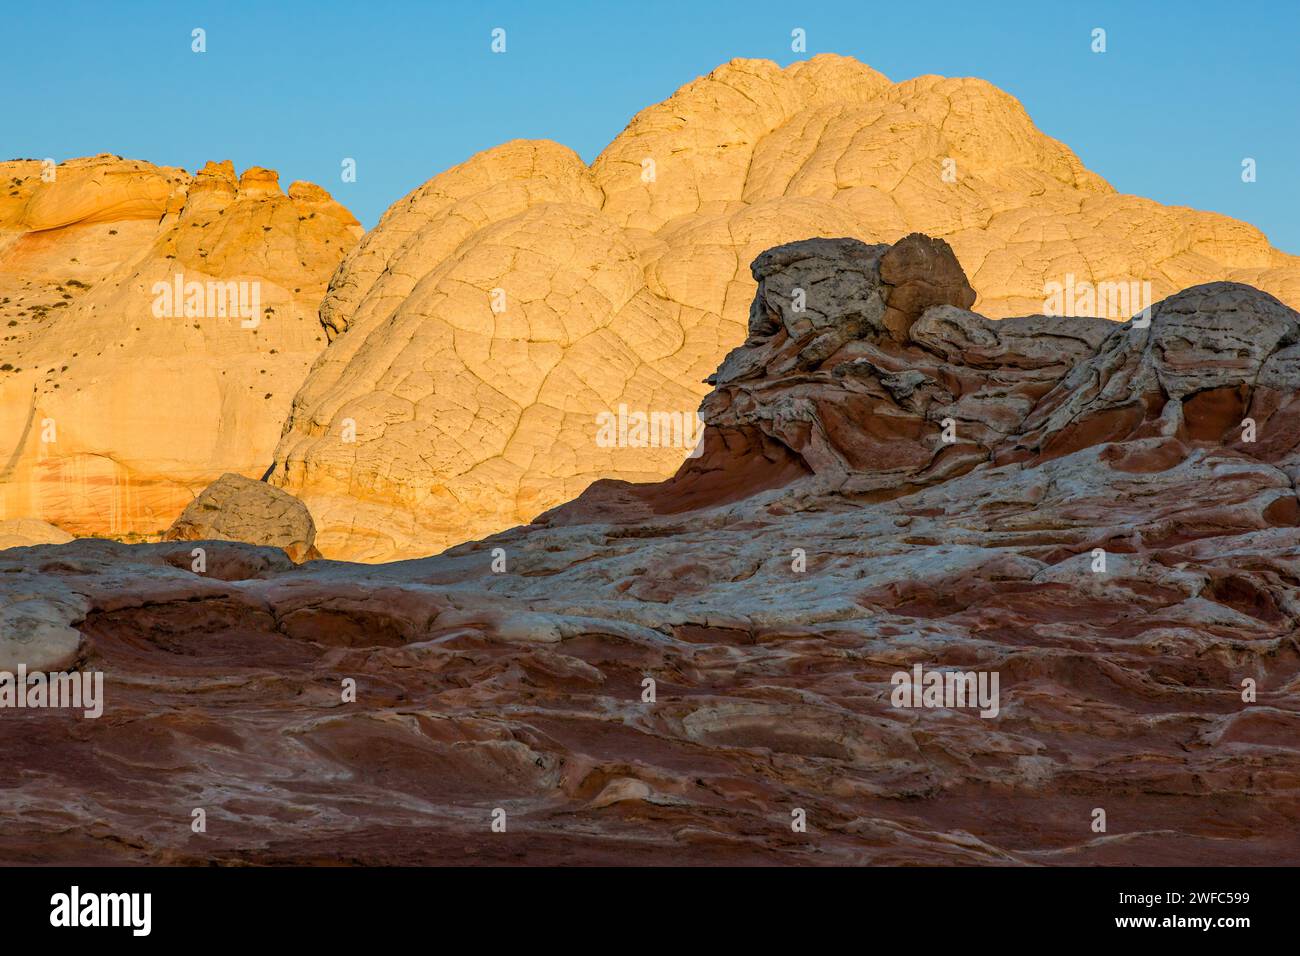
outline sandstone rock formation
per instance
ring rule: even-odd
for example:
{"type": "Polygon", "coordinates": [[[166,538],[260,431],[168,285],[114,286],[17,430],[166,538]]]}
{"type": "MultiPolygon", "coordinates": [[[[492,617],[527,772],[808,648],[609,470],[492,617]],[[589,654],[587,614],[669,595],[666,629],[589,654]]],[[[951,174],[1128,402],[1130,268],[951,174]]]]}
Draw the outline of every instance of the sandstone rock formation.
{"type": "MultiPolygon", "coordinates": [[[[947,240],[981,295],[976,307],[993,318],[1044,311],[1049,282],[1062,286],[1061,311],[1081,309],[1123,322],[1145,305],[1140,282],[1151,282],[1151,301],[1212,279],[1246,282],[1300,305],[1300,260],[1272,249],[1260,231],[1229,218],[1118,194],[1057,141],[1041,134],[1015,99],[983,81],[927,76],[896,84],[850,58],[823,56],[782,69],[767,61],[737,59],[640,113],[588,168],[571,150],[547,141],[511,141],[440,175],[395,204],[335,274],[320,314],[332,341],[297,396],[271,479],[311,507],[326,555],[369,560],[419,555],[530,519],[605,476],[642,481],[671,475],[687,451],[680,447],[602,447],[595,416],[619,410],[691,414],[707,389],[701,382],[745,335],[746,311],[754,293],[747,265],[762,249],[814,235],[889,244],[916,230],[947,240]]],[[[923,283],[905,295],[918,311],[933,291],[923,283]]]]}
{"type": "Polygon", "coordinates": [[[185,510],[163,536],[166,541],[224,540],[279,547],[296,563],[321,557],[314,547],[315,529],[310,514],[302,503],[292,496],[263,482],[229,472],[204,490],[185,510]]]}
{"type": "Polygon", "coordinates": [[[317,186],[296,182],[283,194],[271,170],[252,168],[237,178],[230,162],[209,164],[197,174],[104,155],[47,167],[37,161],[0,162],[0,519],[39,518],[78,535],[157,535],[209,483],[228,470],[258,477],[266,470],[291,398],[326,339],[314,316],[328,278],[362,230],[352,217],[317,186]],[[157,284],[173,289],[180,275],[182,294],[161,302],[157,284]],[[198,283],[199,295],[191,299],[188,283],[198,283]]]}
{"type": "Polygon", "coordinates": [[[74,536],[49,523],[33,519],[14,519],[0,522],[0,549],[12,547],[65,543],[72,540],[74,536]]]}
{"type": "Polygon", "coordinates": [[[536,522],[428,559],[367,567],[323,561],[295,568],[279,549],[214,544],[206,574],[191,573],[187,545],[84,542],[0,552],[6,614],[82,642],[40,652],[106,672],[105,716],[85,723],[47,712],[1,712],[0,758],[27,771],[1,791],[0,857],[15,863],[653,863],[1283,865],[1300,863],[1300,643],[1300,511],[1297,500],[1300,316],[1266,293],[1234,282],[1195,286],[1155,305],[1148,324],[1034,316],[993,321],[960,306],[967,296],[942,245],[911,237],[892,249],[841,240],[801,242],[761,255],[747,341],[728,356],[704,405],[707,450],[664,483],[601,482],[536,522]],[[996,715],[961,706],[895,706],[915,667],[999,676],[996,715]],[[914,317],[909,291],[894,323],[889,304],[927,262],[938,300],[914,317]],[[199,793],[209,813],[207,833],[191,833],[189,812],[199,793]],[[807,285],[807,311],[792,310],[789,291],[807,285]],[[506,834],[489,830],[496,808],[509,814],[506,834]],[[1095,807],[1107,810],[1107,832],[1092,831],[1095,807]],[[346,677],[358,682],[355,702],[339,693],[346,677]],[[808,832],[791,830],[792,811],[802,809],[808,832]]]}

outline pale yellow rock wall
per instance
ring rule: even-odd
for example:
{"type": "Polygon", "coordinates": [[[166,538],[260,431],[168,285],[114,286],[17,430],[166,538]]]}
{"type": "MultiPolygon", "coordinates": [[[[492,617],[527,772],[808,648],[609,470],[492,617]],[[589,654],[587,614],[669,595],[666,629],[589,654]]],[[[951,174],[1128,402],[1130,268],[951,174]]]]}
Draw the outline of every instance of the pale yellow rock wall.
{"type": "Polygon", "coordinates": [[[1213,278],[1244,280],[1300,305],[1300,263],[1270,247],[1260,231],[1232,219],[1118,194],[1060,143],[1040,133],[1015,99],[984,81],[927,76],[897,84],[850,58],[823,56],[782,69],[769,61],[735,60],[639,114],[588,168],[571,150],[547,141],[510,141],[440,175],[395,204],[343,263],[321,310],[333,340],[295,400],[272,480],[309,503],[324,553],[368,560],[424,554],[516,524],[571,498],[598,477],[653,480],[674,472],[686,451],[679,448],[599,448],[594,416],[616,408],[693,412],[722,356],[742,340],[753,287],[748,264],[764,248],[813,235],[890,243],[915,230],[948,239],[981,297],[975,308],[994,317],[1042,312],[1047,281],[1150,281],[1154,299],[1213,278]],[[505,312],[493,311],[493,289],[505,292],[505,312]]]}
{"type": "Polygon", "coordinates": [[[251,169],[238,179],[230,163],[210,164],[197,175],[106,155],[60,163],[46,182],[39,162],[0,163],[0,425],[0,519],[39,518],[78,535],[151,536],[163,531],[207,483],[229,470],[259,478],[268,465],[293,394],[326,341],[315,312],[332,271],[363,231],[352,216],[317,187],[294,183],[286,197],[271,170],[251,169]],[[255,288],[263,311],[256,328],[242,328],[239,315],[154,316],[155,282],[173,283],[179,273],[185,282],[243,281],[250,306],[255,288]]]}

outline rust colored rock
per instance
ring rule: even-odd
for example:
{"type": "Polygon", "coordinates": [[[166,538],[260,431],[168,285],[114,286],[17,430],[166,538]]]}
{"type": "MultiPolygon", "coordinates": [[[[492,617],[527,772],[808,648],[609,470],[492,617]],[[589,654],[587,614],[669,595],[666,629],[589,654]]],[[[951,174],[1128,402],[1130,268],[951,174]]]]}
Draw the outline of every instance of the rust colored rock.
{"type": "Polygon", "coordinates": [[[952,249],[946,241],[915,233],[911,233],[893,245],[880,259],[879,270],[882,281],[890,287],[887,298],[887,309],[883,321],[896,340],[905,342],[913,324],[931,306],[949,305],[962,309],[970,309],[976,301],[976,295],[952,249]]]}
{"type": "Polygon", "coordinates": [[[1141,316],[1113,330],[1094,355],[1071,369],[1025,420],[1023,433],[1013,444],[1056,456],[1104,441],[1160,435],[1217,443],[1245,433],[1248,418],[1273,446],[1285,434],[1287,438],[1272,457],[1284,457],[1296,435],[1284,425],[1293,417],[1280,412],[1279,394],[1292,397],[1300,387],[1300,369],[1295,360],[1300,334],[1300,315],[1270,295],[1243,283],[1215,282],[1187,289],[1153,305],[1148,319],[1141,316]]]}
{"type": "MultiPolygon", "coordinates": [[[[850,238],[804,240],[767,250],[752,263],[757,286],[746,343],[730,352],[710,381],[716,388],[701,405],[707,447],[715,430],[758,435],[784,449],[826,485],[875,496],[899,495],[995,458],[1019,432],[1024,419],[1073,367],[1090,360],[1116,325],[1100,319],[1033,316],[992,321],[966,310],[975,295],[946,242],[914,234],[893,245],[869,245],[850,238]]],[[[673,481],[679,490],[690,486],[682,480],[699,466],[688,462],[673,481]]],[[[769,475],[767,452],[754,473],[769,475]]]]}

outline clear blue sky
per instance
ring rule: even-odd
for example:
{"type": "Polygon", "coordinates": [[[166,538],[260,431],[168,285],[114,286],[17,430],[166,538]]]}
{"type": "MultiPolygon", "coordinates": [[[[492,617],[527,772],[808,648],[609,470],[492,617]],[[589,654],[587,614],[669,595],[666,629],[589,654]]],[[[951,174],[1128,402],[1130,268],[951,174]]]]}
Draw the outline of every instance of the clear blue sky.
{"type": "Polygon", "coordinates": [[[732,57],[764,57],[791,63],[790,30],[803,27],[809,51],[853,55],[897,81],[925,73],[981,76],[1020,98],[1039,127],[1070,145],[1088,166],[1125,192],[1229,214],[1257,225],[1281,248],[1300,254],[1300,1],[1258,0],[1249,3],[1028,0],[792,2],[700,0],[577,0],[413,2],[362,0],[175,2],[9,2],[5,3],[0,49],[0,87],[6,91],[0,126],[0,157],[64,158],[106,152],[194,170],[211,158],[277,168],[284,184],[299,178],[321,183],[371,228],[387,206],[429,177],[485,148],[511,138],[554,138],[590,161],[636,112],[732,57]],[[490,30],[507,29],[508,53],[490,53],[490,30]],[[358,160],[358,182],[340,182],[342,157],[358,160]],[[207,29],[208,53],[190,52],[192,28],[207,29]],[[1092,28],[1107,29],[1108,53],[1090,52],[1092,28]],[[1241,183],[1241,159],[1257,159],[1258,182],[1241,183]]]}

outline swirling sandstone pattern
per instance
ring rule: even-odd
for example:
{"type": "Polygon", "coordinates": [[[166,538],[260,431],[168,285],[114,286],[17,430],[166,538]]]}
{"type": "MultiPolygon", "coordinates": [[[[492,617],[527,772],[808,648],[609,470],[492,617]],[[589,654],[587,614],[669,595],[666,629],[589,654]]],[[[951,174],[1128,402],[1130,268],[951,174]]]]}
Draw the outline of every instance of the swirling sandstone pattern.
{"type": "Polygon", "coordinates": [[[440,175],[395,204],[336,273],[320,313],[333,341],[296,397],[271,480],[302,498],[313,512],[326,555],[365,560],[430,554],[447,545],[504,529],[571,498],[598,477],[652,480],[672,474],[685,454],[681,448],[599,447],[595,416],[616,409],[691,413],[707,389],[701,382],[742,338],[753,287],[746,266],[761,250],[808,235],[890,243],[915,230],[947,239],[981,296],[975,307],[994,318],[1043,310],[1045,283],[1150,283],[1153,301],[1200,282],[1240,280],[1300,305],[1300,265],[1243,222],[1116,193],[1061,144],[1038,131],[1015,99],[983,81],[928,76],[896,84],[851,58],[820,56],[784,69],[762,60],[735,60],[640,113],[588,168],[571,150],[548,141],[511,141],[440,175]]]}
{"type": "Polygon", "coordinates": [[[265,472],[295,389],[326,342],[314,315],[330,275],[362,231],[356,220],[316,185],[295,181],[284,194],[273,171],[252,167],[237,179],[231,163],[210,163],[197,174],[109,156],[69,161],[47,170],[39,161],[0,162],[0,519],[40,519],[79,535],[158,535],[206,485],[229,470],[258,478],[265,472]],[[154,283],[173,285],[178,274],[187,282],[244,282],[250,306],[255,283],[261,312],[254,329],[236,314],[186,316],[178,302],[173,315],[156,316],[154,283]]]}
{"type": "Polygon", "coordinates": [[[725,359],[705,404],[706,452],[657,485],[605,481],[533,524],[423,560],[373,566],[320,562],[296,567],[278,550],[211,542],[207,575],[190,572],[189,545],[82,542],[0,552],[0,575],[10,584],[1,660],[106,671],[107,708],[98,722],[47,713],[1,711],[0,758],[25,770],[0,788],[0,859],[31,862],[324,863],[1300,864],[1300,554],[1296,479],[1300,463],[1300,316],[1268,294],[1237,283],[1198,285],[1156,304],[1148,325],[1038,316],[991,321],[964,308],[970,292],[947,245],[916,235],[891,248],[845,240],[800,242],[759,256],[747,341],[725,359]],[[917,666],[999,674],[999,712],[892,706],[893,676],[917,666]],[[191,810],[207,809],[207,832],[191,832],[191,810]],[[357,680],[356,702],[340,699],[343,679],[357,680]],[[807,288],[806,311],[792,308],[793,287],[807,288]],[[495,810],[507,813],[506,833],[490,831],[495,810]],[[807,833],[791,830],[794,810],[806,812],[807,833]],[[1106,810],[1106,833],[1093,831],[1094,810],[1106,810]]]}

